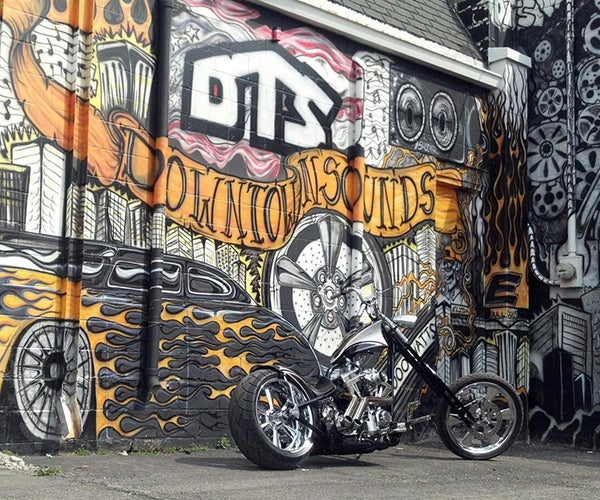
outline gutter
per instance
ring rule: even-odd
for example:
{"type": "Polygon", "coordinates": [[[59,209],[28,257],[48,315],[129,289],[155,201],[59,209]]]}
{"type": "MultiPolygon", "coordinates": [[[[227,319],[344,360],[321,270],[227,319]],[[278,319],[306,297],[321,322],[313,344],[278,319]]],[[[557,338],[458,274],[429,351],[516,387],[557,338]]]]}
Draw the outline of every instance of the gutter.
{"type": "Polygon", "coordinates": [[[166,224],[165,209],[166,195],[166,186],[160,175],[162,164],[168,145],[168,98],[170,70],[170,35],[172,23],[172,14],[173,4],[172,0],[157,0],[158,9],[157,18],[157,43],[156,86],[154,96],[156,106],[154,115],[155,123],[155,177],[153,195],[150,259],[150,283],[148,305],[148,314],[149,318],[147,331],[144,373],[145,392],[148,396],[160,387],[158,372],[159,341],[161,332],[163,256],[166,238],[165,232],[166,224]]]}
{"type": "Polygon", "coordinates": [[[393,27],[340,5],[324,0],[250,0],[250,3],[268,8],[309,24],[337,34],[393,56],[398,56],[442,72],[466,82],[488,90],[499,88],[503,77],[488,69],[482,61],[466,55],[460,52],[393,27]]]}

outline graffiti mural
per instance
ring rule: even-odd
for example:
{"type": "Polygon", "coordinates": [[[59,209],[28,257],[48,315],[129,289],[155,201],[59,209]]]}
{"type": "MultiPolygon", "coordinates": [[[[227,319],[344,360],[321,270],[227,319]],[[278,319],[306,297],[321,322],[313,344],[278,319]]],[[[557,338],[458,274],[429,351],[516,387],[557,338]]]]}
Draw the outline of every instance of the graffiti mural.
{"type": "MultiPolygon", "coordinates": [[[[598,398],[597,293],[598,282],[597,203],[596,189],[597,137],[595,125],[595,108],[598,104],[597,49],[599,2],[591,0],[576,2],[565,0],[520,0],[516,2],[465,0],[458,3],[458,12],[482,53],[492,54],[494,48],[507,46],[527,55],[531,61],[531,70],[508,88],[508,93],[495,95],[490,107],[490,165],[494,164],[493,156],[496,145],[507,147],[497,164],[505,169],[507,158],[514,157],[516,169],[499,177],[502,182],[491,187],[498,192],[487,200],[495,206],[490,213],[499,215],[490,227],[488,249],[503,249],[496,263],[509,266],[496,275],[500,281],[488,280],[488,287],[505,306],[512,308],[525,297],[522,287],[528,281],[530,289],[527,315],[530,324],[522,329],[517,354],[521,372],[528,373],[523,384],[529,384],[530,434],[533,438],[566,440],[572,443],[595,445],[599,430],[598,398]],[[528,116],[527,131],[505,127],[506,119],[495,120],[498,110],[509,109],[527,96],[527,111],[520,116],[528,116]],[[529,342],[529,350],[521,343],[529,342]],[[520,96],[519,88],[527,93],[520,96]]],[[[488,297],[485,302],[493,307],[495,300],[488,297]]],[[[486,267],[494,264],[486,259],[486,267]]]]}
{"type": "Polygon", "coordinates": [[[594,123],[598,101],[596,75],[599,63],[597,43],[600,5],[595,1],[577,2],[559,0],[547,3],[544,8],[537,2],[525,2],[519,14],[520,39],[531,59],[528,153],[527,172],[530,196],[529,216],[533,277],[531,340],[530,428],[532,435],[547,439],[559,439],[577,443],[596,442],[599,426],[599,357],[596,295],[598,284],[597,201],[596,170],[598,139],[594,123]],[[556,272],[561,263],[578,265],[582,281],[574,288],[556,272]],[[569,32],[573,42],[568,43],[569,32]]]}
{"type": "MultiPolygon", "coordinates": [[[[99,0],[85,10],[76,2],[16,0],[2,9],[0,28],[0,252],[0,379],[2,442],[45,443],[77,438],[109,444],[121,439],[166,438],[197,439],[227,434],[226,415],[229,394],[237,382],[257,364],[287,364],[308,378],[318,373],[313,350],[323,363],[361,316],[356,302],[331,293],[351,281],[376,294],[384,311],[425,312],[429,323],[414,341],[449,382],[468,371],[486,370],[507,375],[522,388],[521,340],[516,341],[509,325],[482,336],[476,325],[482,310],[500,297],[515,299],[509,306],[522,309],[522,247],[512,249],[510,266],[520,272],[495,278],[481,235],[490,224],[486,193],[490,182],[484,170],[488,144],[484,122],[493,111],[481,89],[318,30],[269,11],[228,0],[181,0],[165,13],[154,2],[99,0]],[[169,15],[167,74],[160,63],[160,26],[169,15]],[[166,80],[165,95],[156,96],[157,86],[166,80]],[[158,384],[148,387],[151,373],[158,374],[158,384]],[[479,282],[484,269],[491,281],[479,282]],[[167,104],[165,117],[157,100],[167,104]]],[[[422,395],[415,375],[401,363],[396,370],[396,385],[406,391],[405,404],[422,395]]],[[[519,186],[497,194],[504,200],[522,194],[519,186]]],[[[502,224],[493,235],[512,240],[502,224]]]]}

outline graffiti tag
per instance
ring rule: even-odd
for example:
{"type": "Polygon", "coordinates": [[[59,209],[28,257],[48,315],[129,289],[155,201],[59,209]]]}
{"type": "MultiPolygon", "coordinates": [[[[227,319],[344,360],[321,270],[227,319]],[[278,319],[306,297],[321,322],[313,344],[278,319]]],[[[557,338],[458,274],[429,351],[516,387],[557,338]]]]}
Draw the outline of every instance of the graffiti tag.
{"type": "Polygon", "coordinates": [[[247,139],[251,146],[283,154],[306,148],[329,147],[331,143],[331,125],[341,105],[341,98],[311,67],[297,60],[278,44],[268,41],[257,41],[191,49],[186,56],[182,97],[182,129],[201,133],[235,142],[247,139]]]}
{"type": "MultiPolygon", "coordinates": [[[[287,242],[299,220],[313,208],[328,209],[364,222],[365,229],[375,235],[387,237],[399,235],[426,220],[431,220],[435,202],[435,165],[428,163],[405,169],[379,169],[367,167],[359,157],[350,162],[346,156],[336,151],[314,150],[287,157],[284,180],[269,183],[227,175],[191,161],[175,150],[167,158],[159,153],[160,171],[158,182],[167,185],[165,204],[168,217],[197,232],[223,241],[255,248],[279,248],[287,242]]],[[[145,179],[133,177],[127,180],[132,189],[140,189],[145,179]]]]}
{"type": "Polygon", "coordinates": [[[518,295],[517,291],[522,279],[521,275],[515,272],[505,271],[506,272],[497,273],[491,276],[486,293],[486,305],[489,307],[494,307],[507,306],[512,307],[516,306],[518,299],[518,295]]]}
{"type": "MultiPolygon", "coordinates": [[[[435,324],[429,323],[425,328],[421,330],[415,339],[411,341],[411,344],[419,356],[423,356],[428,348],[438,339],[435,324]]],[[[412,366],[403,358],[401,358],[394,369],[394,381],[395,387],[400,387],[403,382],[413,370],[412,366]]]]}

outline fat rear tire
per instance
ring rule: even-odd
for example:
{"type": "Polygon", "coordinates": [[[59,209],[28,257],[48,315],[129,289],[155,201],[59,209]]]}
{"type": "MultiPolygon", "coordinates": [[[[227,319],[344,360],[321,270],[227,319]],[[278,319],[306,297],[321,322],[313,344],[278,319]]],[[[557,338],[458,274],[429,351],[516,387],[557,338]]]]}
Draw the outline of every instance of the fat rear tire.
{"type": "Polygon", "coordinates": [[[233,391],[229,406],[229,422],[232,435],[240,451],[252,462],[262,468],[274,470],[287,470],[294,469],[310,455],[313,448],[313,431],[305,422],[315,426],[315,416],[311,407],[298,408],[298,404],[309,400],[306,391],[295,381],[284,377],[281,373],[270,370],[258,370],[245,377],[233,391]]]}

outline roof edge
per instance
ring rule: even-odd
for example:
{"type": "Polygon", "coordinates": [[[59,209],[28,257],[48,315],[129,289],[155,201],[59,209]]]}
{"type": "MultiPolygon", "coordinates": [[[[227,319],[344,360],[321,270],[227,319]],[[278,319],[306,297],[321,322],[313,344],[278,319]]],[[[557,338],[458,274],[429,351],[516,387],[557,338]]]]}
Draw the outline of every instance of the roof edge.
{"type": "Polygon", "coordinates": [[[499,88],[502,76],[488,69],[483,62],[460,52],[383,23],[344,6],[324,0],[249,0],[250,3],[269,8],[310,24],[333,32],[388,54],[395,55],[442,72],[485,89],[499,88]]]}

